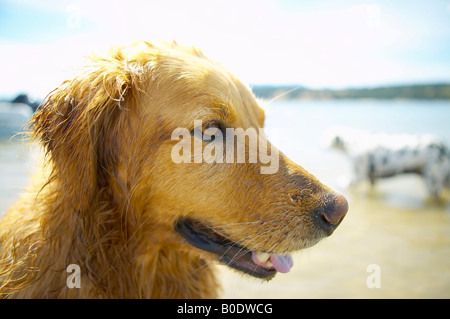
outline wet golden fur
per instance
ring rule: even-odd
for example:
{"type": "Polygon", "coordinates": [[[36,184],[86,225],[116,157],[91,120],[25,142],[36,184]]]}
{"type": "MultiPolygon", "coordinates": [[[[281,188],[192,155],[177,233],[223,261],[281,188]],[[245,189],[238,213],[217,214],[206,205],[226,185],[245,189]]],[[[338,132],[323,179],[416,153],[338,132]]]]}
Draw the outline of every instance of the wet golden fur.
{"type": "Polygon", "coordinates": [[[189,216],[206,221],[244,246],[274,253],[285,253],[313,245],[325,235],[314,223],[311,213],[322,206],[331,190],[281,153],[278,173],[270,175],[260,175],[261,164],[176,164],[171,161],[171,149],[176,142],[170,139],[171,132],[178,127],[191,128],[195,119],[209,120],[218,119],[230,127],[264,127],[264,113],[249,89],[219,64],[206,58],[200,50],[175,44],[153,44],[142,42],[132,46],[115,48],[105,57],[95,56],[82,72],[50,93],[31,121],[33,138],[41,143],[46,154],[44,163],[26,194],[0,220],[0,295],[9,298],[217,298],[219,286],[214,274],[214,256],[191,246],[174,230],[174,224],[179,216],[189,216]],[[75,263],[81,267],[81,288],[68,289],[66,267],[75,263]]]}

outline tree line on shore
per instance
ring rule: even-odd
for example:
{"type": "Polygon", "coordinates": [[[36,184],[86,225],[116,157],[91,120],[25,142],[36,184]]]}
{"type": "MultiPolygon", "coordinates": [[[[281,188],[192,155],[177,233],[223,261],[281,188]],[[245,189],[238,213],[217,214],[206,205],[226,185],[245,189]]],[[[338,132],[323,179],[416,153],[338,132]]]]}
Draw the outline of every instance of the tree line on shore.
{"type": "Polygon", "coordinates": [[[293,85],[253,85],[252,89],[256,96],[260,98],[269,99],[275,98],[280,99],[320,99],[324,100],[329,99],[423,99],[450,99],[450,84],[419,84],[415,85],[389,86],[384,87],[343,89],[334,90],[330,89],[310,89],[305,87],[293,85]]]}

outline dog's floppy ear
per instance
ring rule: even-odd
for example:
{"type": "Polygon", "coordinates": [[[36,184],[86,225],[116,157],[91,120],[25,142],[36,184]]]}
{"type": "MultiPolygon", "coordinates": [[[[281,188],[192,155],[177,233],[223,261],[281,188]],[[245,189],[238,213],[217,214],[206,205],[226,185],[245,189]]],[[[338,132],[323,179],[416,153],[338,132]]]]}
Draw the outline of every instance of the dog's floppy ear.
{"type": "Polygon", "coordinates": [[[108,174],[117,158],[117,146],[114,138],[120,133],[116,127],[116,123],[124,111],[128,97],[136,79],[136,69],[131,68],[120,54],[116,54],[106,59],[98,58],[94,62],[93,66],[70,81],[66,81],[49,95],[31,120],[31,127],[34,137],[40,139],[53,166],[53,173],[52,178],[57,178],[59,185],[69,197],[61,200],[68,200],[74,209],[81,210],[92,204],[92,200],[98,192],[107,182],[108,174]]]}

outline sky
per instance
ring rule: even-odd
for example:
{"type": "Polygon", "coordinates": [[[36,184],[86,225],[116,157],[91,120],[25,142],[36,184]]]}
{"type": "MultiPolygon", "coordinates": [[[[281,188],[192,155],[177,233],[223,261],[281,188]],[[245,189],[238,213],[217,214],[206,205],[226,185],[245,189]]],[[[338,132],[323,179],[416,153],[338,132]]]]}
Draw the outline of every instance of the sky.
{"type": "Polygon", "coordinates": [[[201,48],[204,53],[223,64],[233,73],[249,84],[294,84],[314,88],[338,88],[423,83],[450,82],[450,0],[397,0],[393,1],[311,0],[247,0],[227,1],[221,0],[97,1],[91,0],[59,1],[0,0],[0,96],[12,96],[21,92],[27,92],[36,98],[42,98],[70,75],[76,67],[83,64],[84,57],[93,53],[106,52],[110,46],[129,44],[137,40],[172,40],[201,48]]]}

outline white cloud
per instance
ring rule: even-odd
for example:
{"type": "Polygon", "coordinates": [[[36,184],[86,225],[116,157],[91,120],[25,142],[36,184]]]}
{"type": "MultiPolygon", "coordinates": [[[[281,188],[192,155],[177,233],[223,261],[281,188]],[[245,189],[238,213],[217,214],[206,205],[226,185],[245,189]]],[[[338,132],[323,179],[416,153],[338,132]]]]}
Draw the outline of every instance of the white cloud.
{"type": "Polygon", "coordinates": [[[131,43],[138,39],[168,39],[198,46],[207,54],[221,62],[245,81],[253,83],[297,83],[316,87],[333,86],[360,86],[435,77],[448,79],[449,65],[420,67],[399,58],[411,49],[417,48],[418,38],[436,26],[417,24],[414,19],[384,4],[362,3],[350,1],[324,3],[312,2],[306,5],[295,2],[288,8],[275,1],[218,1],[204,0],[182,1],[138,1],[134,0],[105,2],[80,0],[78,1],[32,3],[41,10],[53,10],[66,17],[67,36],[51,43],[38,45],[2,43],[0,70],[9,76],[7,82],[4,77],[0,78],[0,94],[23,89],[41,94],[45,94],[66,75],[71,66],[80,64],[83,56],[98,51],[103,51],[112,45],[131,43]]]}

